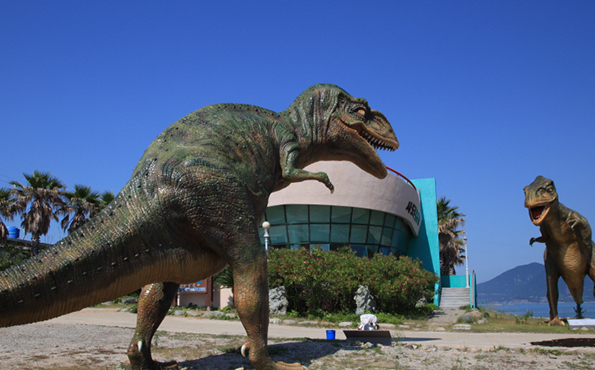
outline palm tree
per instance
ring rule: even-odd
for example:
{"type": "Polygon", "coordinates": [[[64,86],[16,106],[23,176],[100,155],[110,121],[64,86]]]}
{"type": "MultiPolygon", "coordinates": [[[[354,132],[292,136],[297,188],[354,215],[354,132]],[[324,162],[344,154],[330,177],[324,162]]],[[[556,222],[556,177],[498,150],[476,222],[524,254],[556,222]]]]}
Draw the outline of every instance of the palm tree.
{"type": "Polygon", "coordinates": [[[25,233],[31,233],[31,255],[37,254],[39,250],[40,237],[47,234],[52,220],[58,221],[56,210],[63,202],[61,197],[64,193],[65,186],[58,177],[54,177],[48,172],[43,173],[36,170],[32,175],[27,174],[23,174],[27,181],[26,186],[14,180],[9,183],[15,187],[11,191],[14,196],[21,215],[22,221],[21,225],[24,229],[25,233]]]}
{"type": "Polygon", "coordinates": [[[437,202],[440,260],[440,265],[441,275],[455,275],[455,266],[464,263],[465,241],[462,237],[466,231],[457,229],[465,225],[465,221],[463,217],[467,215],[458,212],[458,206],[450,206],[451,200],[443,196],[437,202]]]}
{"type": "Polygon", "coordinates": [[[94,216],[102,210],[110,203],[114,200],[115,196],[113,191],[111,191],[105,190],[100,196],[100,200],[95,208],[94,212],[90,215],[90,218],[94,216]]]}
{"type": "Polygon", "coordinates": [[[90,217],[97,213],[101,202],[99,193],[92,191],[90,186],[85,186],[76,184],[74,192],[65,192],[63,197],[67,200],[59,206],[60,207],[56,213],[64,215],[61,224],[62,229],[70,233],[84,224],[88,221],[90,217]]]}
{"type": "Polygon", "coordinates": [[[15,199],[11,194],[10,189],[4,188],[0,188],[0,243],[5,242],[8,236],[8,230],[6,226],[3,221],[3,219],[8,220],[13,220],[14,216],[18,211],[17,203],[15,203],[15,199]]]}

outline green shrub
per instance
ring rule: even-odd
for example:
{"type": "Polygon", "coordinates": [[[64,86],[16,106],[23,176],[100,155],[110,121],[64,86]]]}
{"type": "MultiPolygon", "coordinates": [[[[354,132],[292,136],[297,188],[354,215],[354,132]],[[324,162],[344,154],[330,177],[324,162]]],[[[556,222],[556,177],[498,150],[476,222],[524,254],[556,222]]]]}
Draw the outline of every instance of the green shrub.
{"type": "Polygon", "coordinates": [[[310,251],[306,249],[293,250],[285,249],[274,249],[269,252],[268,272],[269,276],[269,287],[285,286],[289,302],[289,310],[307,316],[323,317],[325,313],[334,312],[355,311],[354,295],[360,284],[368,286],[376,301],[376,306],[379,311],[389,313],[404,313],[414,310],[420,299],[425,298],[429,301],[433,299],[436,276],[422,268],[421,262],[412,260],[408,257],[399,258],[377,254],[372,258],[368,259],[357,257],[351,248],[347,247],[335,252],[327,252],[319,250],[310,251]]]}
{"type": "Polygon", "coordinates": [[[399,315],[396,315],[383,312],[379,312],[374,314],[378,318],[378,323],[388,323],[398,325],[402,324],[404,320],[403,316],[399,315]]]}
{"type": "Polygon", "coordinates": [[[382,312],[406,312],[414,310],[417,303],[422,299],[429,301],[433,301],[434,291],[434,286],[437,281],[437,277],[433,274],[423,269],[421,262],[412,260],[408,257],[395,258],[392,256],[384,256],[380,254],[375,254],[373,258],[367,260],[361,259],[365,262],[361,264],[364,281],[362,285],[366,285],[369,287],[371,294],[375,297],[377,309],[382,312]]]}
{"type": "Polygon", "coordinates": [[[30,252],[24,249],[23,246],[16,242],[7,241],[0,245],[0,271],[3,271],[7,269],[11,266],[19,263],[25,259],[30,258],[30,252]]]}

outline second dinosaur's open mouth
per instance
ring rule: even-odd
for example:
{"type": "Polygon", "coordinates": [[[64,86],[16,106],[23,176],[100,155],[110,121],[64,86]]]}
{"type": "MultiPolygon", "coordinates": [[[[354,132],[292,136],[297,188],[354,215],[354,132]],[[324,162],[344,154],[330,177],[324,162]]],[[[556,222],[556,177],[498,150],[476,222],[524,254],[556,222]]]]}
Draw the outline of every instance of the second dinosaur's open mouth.
{"type": "Polygon", "coordinates": [[[551,206],[552,202],[542,204],[529,208],[529,212],[531,220],[535,225],[538,225],[547,215],[551,206]]]}

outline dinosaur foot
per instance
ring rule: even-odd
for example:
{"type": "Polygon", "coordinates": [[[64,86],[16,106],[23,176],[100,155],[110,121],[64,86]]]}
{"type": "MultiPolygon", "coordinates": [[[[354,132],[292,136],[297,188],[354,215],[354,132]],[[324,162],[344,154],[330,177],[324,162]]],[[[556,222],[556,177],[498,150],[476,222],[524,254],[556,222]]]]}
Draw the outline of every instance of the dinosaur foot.
{"type": "MultiPolygon", "coordinates": [[[[262,370],[308,370],[307,367],[303,366],[299,363],[295,363],[289,364],[281,361],[277,362],[272,361],[262,370]]],[[[249,344],[244,344],[241,348],[241,354],[243,357],[247,357],[247,351],[249,351],[249,344]]]]}
{"type": "Polygon", "coordinates": [[[288,364],[280,361],[275,363],[265,369],[269,370],[307,370],[307,368],[298,363],[288,364]]]}
{"type": "Polygon", "coordinates": [[[548,326],[552,326],[557,325],[566,326],[566,323],[562,320],[557,317],[553,318],[555,319],[550,320],[550,323],[549,321],[548,326]]]}
{"type": "Polygon", "coordinates": [[[308,370],[308,368],[304,366],[303,366],[299,363],[295,363],[289,364],[281,361],[277,362],[271,361],[268,364],[263,367],[261,366],[256,366],[258,370],[308,370]]]}

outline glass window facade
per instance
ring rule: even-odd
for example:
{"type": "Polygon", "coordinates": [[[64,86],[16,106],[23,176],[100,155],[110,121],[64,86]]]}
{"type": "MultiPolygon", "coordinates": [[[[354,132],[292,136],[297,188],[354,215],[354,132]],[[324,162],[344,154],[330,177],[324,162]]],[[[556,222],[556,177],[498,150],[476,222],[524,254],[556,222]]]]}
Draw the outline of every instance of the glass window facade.
{"type": "MultiPolygon", "coordinates": [[[[313,205],[280,205],[267,208],[265,218],[271,225],[269,230],[271,247],[297,249],[301,247],[319,247],[327,251],[348,245],[360,256],[372,257],[376,253],[406,255],[412,234],[401,218],[394,215],[378,211],[356,208],[335,206],[313,205]]],[[[264,246],[263,229],[259,228],[261,239],[264,246]]]]}

